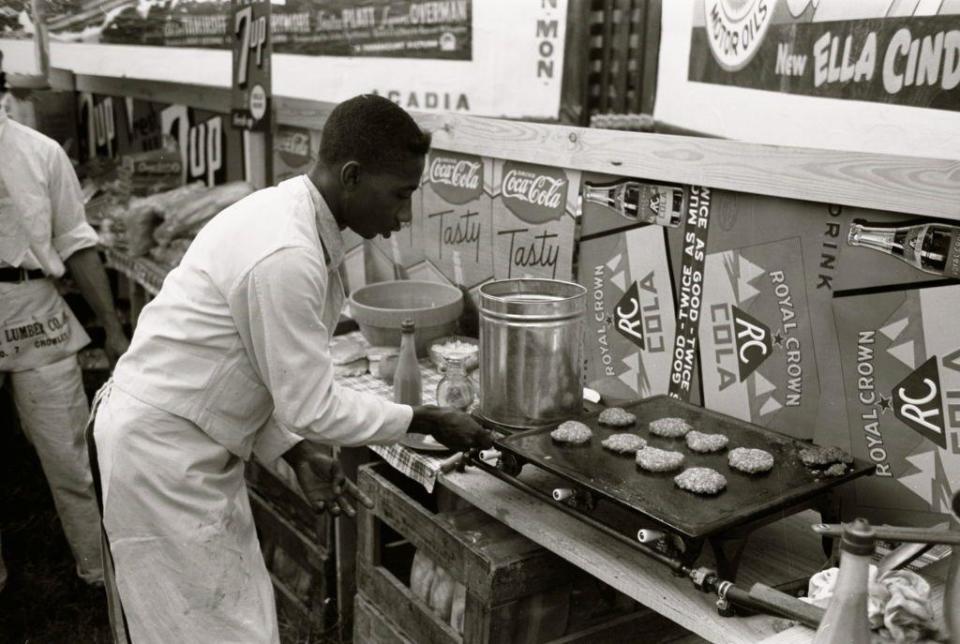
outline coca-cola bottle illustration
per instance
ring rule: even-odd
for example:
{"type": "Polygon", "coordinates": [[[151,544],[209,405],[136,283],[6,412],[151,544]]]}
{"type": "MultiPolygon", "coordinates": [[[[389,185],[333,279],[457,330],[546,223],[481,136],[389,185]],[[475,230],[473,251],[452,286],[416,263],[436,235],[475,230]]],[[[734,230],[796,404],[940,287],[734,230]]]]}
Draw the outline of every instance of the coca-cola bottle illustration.
{"type": "Polygon", "coordinates": [[[677,227],[683,221],[684,189],[678,186],[667,186],[643,183],[635,180],[621,180],[609,183],[597,184],[588,182],[584,184],[583,200],[611,208],[626,219],[639,223],[650,223],[670,227],[677,227]]]}
{"type": "Polygon", "coordinates": [[[847,240],[849,245],[867,248],[893,256],[927,273],[950,278],[960,278],[960,227],[953,225],[936,222],[912,224],[872,225],[862,220],[854,220],[848,233],[847,240]]]}

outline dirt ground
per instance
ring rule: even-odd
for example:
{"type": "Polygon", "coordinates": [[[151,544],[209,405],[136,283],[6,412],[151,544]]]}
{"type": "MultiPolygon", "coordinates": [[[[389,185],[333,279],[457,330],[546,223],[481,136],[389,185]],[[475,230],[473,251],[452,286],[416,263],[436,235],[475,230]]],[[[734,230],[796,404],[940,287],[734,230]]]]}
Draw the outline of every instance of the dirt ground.
{"type": "Polygon", "coordinates": [[[0,642],[13,644],[36,643],[40,644],[79,643],[97,644],[110,642],[105,596],[102,589],[89,587],[77,577],[73,559],[54,508],[52,498],[35,452],[14,424],[14,415],[6,391],[0,391],[0,521],[3,557],[9,576],[5,589],[0,594],[0,642]]]}
{"type": "MultiPolygon", "coordinates": [[[[102,589],[90,587],[79,579],[36,453],[16,426],[7,390],[0,389],[0,542],[9,577],[5,589],[0,592],[0,644],[110,644],[110,638],[105,596],[102,589]]],[[[283,644],[333,644],[338,640],[299,634],[294,619],[281,613],[278,617],[283,644]]]]}

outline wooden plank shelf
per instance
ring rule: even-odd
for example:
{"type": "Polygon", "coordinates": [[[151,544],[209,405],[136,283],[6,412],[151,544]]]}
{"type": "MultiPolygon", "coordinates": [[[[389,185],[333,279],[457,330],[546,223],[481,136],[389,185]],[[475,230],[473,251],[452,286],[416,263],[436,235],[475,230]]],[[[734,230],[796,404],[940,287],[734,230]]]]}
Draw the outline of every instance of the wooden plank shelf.
{"type": "Polygon", "coordinates": [[[148,258],[141,257],[137,258],[121,253],[110,248],[105,248],[104,253],[107,267],[118,271],[139,285],[153,297],[158,293],[169,270],[148,258]]]}
{"type": "MultiPolygon", "coordinates": [[[[434,133],[434,147],[452,151],[672,183],[699,185],[719,189],[951,219],[960,220],[960,160],[938,159],[764,145],[718,139],[596,129],[471,116],[459,113],[413,113],[422,127],[434,133]]],[[[165,102],[176,102],[220,112],[228,111],[229,91],[223,88],[79,75],[72,82],[74,89],[165,102]]],[[[274,99],[277,123],[319,130],[335,104],[279,96],[274,99]]]]}

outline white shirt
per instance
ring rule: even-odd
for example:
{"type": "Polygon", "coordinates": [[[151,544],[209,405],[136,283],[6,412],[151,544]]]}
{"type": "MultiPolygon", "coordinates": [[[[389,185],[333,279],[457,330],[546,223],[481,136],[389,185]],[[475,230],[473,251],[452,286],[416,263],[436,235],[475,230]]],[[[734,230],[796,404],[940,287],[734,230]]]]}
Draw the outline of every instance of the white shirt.
{"type": "Polygon", "coordinates": [[[178,267],[168,275],[157,297],[142,312],[129,350],[120,360],[114,374],[115,385],[144,402],[190,420],[227,449],[245,459],[253,449],[263,461],[271,461],[299,440],[269,422],[271,418],[294,434],[327,444],[352,445],[395,442],[405,434],[412,418],[412,408],[338,386],[328,346],[342,306],[343,292],[338,270],[344,251],[341,233],[327,205],[308,177],[300,176],[254,193],[220,213],[203,228],[178,267]]]}
{"type": "Polygon", "coordinates": [[[43,270],[49,277],[61,277],[65,271],[64,261],[79,249],[97,246],[98,236],[86,220],[81,188],[67,154],[54,140],[9,118],[4,110],[0,108],[0,265],[43,270]]]}

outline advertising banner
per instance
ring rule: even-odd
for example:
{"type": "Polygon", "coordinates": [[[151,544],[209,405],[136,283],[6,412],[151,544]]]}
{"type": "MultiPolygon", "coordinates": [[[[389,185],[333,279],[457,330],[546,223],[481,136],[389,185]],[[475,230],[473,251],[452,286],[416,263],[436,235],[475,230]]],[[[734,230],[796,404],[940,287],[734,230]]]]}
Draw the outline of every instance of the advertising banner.
{"type": "Polygon", "coordinates": [[[420,218],[422,236],[418,244],[422,249],[422,254],[454,284],[468,288],[474,288],[493,277],[493,202],[492,197],[493,159],[444,151],[431,151],[427,159],[425,179],[423,185],[423,208],[420,218]]]}
{"type": "Polygon", "coordinates": [[[228,115],[191,108],[184,105],[158,103],[130,98],[81,93],[78,97],[79,143],[80,160],[85,161],[96,158],[119,158],[129,154],[160,149],[166,142],[175,144],[180,156],[184,182],[201,181],[209,186],[246,179],[244,160],[246,155],[242,133],[228,126],[228,115]]]}
{"type": "Polygon", "coordinates": [[[31,4],[31,0],[4,0],[0,5],[0,70],[7,74],[19,74],[32,75],[41,73],[41,69],[37,41],[34,37],[34,28],[31,4]]]}
{"type": "MultiPolygon", "coordinates": [[[[472,0],[288,0],[272,6],[268,33],[273,39],[275,52],[319,56],[365,56],[470,60],[472,53],[472,0]]],[[[57,3],[58,12],[49,19],[50,34],[59,39],[112,44],[230,49],[236,25],[231,10],[231,0],[122,0],[110,2],[106,12],[103,0],[68,0],[57,3]]],[[[260,2],[241,2],[255,7],[260,2]]]]}
{"type": "Polygon", "coordinates": [[[6,0],[0,8],[0,37],[10,40],[21,39],[32,39],[33,35],[31,0],[6,0]]]}
{"type": "Polygon", "coordinates": [[[785,93],[960,111],[960,7],[949,8],[951,3],[876,3],[797,0],[778,2],[774,0],[703,0],[694,10],[688,80],[785,93]]]}
{"type": "Polygon", "coordinates": [[[284,125],[276,125],[273,140],[273,180],[274,184],[278,183],[292,177],[310,172],[316,159],[319,148],[320,136],[320,131],[300,127],[284,125]]]}
{"type": "Polygon", "coordinates": [[[834,308],[840,341],[843,378],[849,416],[849,446],[855,456],[876,464],[876,475],[856,480],[856,506],[872,520],[896,523],[935,523],[949,513],[951,495],[960,488],[960,343],[956,331],[956,320],[960,318],[960,288],[956,285],[836,298],[834,308]]]}
{"type": "Polygon", "coordinates": [[[676,322],[665,231],[661,226],[648,225],[581,241],[578,268],[578,282],[588,289],[586,328],[584,341],[585,385],[599,392],[608,404],[616,404],[660,394],[668,393],[676,322]]]}
{"type": "Polygon", "coordinates": [[[231,123],[233,127],[254,131],[269,131],[271,122],[270,115],[271,77],[272,73],[271,56],[273,41],[270,31],[271,3],[267,0],[233,0],[230,18],[233,57],[232,72],[231,123]]]}
{"type": "Polygon", "coordinates": [[[953,133],[960,130],[960,6],[957,2],[829,0],[681,0],[663,3],[655,119],[697,132],[738,140],[768,144],[955,159],[960,155],[953,133]]]}
{"type": "Polygon", "coordinates": [[[575,217],[577,211],[580,183],[579,172],[558,168],[512,161],[495,160],[494,165],[494,184],[498,190],[493,202],[494,248],[494,276],[498,279],[525,277],[540,277],[552,279],[571,280],[573,276],[573,260],[575,217]]]}
{"type": "Polygon", "coordinates": [[[707,253],[699,338],[705,407],[801,438],[811,438],[820,390],[812,339],[810,312],[806,299],[804,280],[805,275],[800,240],[796,238],[729,251],[707,253]]]}
{"type": "Polygon", "coordinates": [[[274,32],[277,52],[307,55],[340,56],[365,56],[459,60],[470,60],[472,56],[472,0],[421,1],[411,0],[373,0],[360,3],[355,0],[289,0],[282,6],[274,9],[274,32]]]}
{"type": "MultiPolygon", "coordinates": [[[[308,174],[312,169],[318,154],[321,132],[296,126],[276,125],[272,139],[273,149],[273,185],[300,175],[308,174]]],[[[366,274],[363,239],[348,229],[341,231],[345,246],[345,258],[341,273],[347,293],[366,284],[366,274]]]]}
{"type": "MultiPolygon", "coordinates": [[[[451,0],[287,0],[271,3],[270,36],[273,40],[272,95],[336,103],[362,93],[379,93],[409,110],[458,112],[497,117],[558,119],[563,72],[568,0],[538,2],[451,0]]],[[[78,74],[230,87],[232,27],[229,0],[59,0],[49,21],[51,65],[78,74]]]]}

